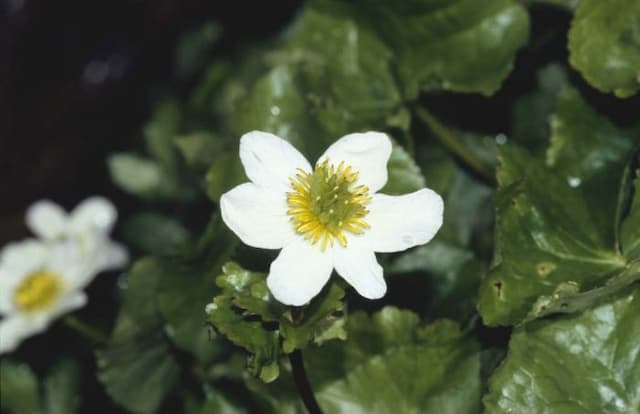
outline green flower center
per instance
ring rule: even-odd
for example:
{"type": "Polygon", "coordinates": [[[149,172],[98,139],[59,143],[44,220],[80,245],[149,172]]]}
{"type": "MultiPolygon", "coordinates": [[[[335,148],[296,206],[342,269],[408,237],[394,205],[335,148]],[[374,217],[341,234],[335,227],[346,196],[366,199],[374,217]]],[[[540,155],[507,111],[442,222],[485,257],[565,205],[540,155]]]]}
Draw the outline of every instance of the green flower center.
{"type": "Polygon", "coordinates": [[[347,247],[347,239],[345,233],[361,234],[370,227],[364,219],[369,212],[365,206],[371,201],[368,186],[355,184],[359,173],[350,166],[346,166],[343,161],[337,166],[330,164],[328,159],[317,164],[313,172],[309,173],[299,169],[295,177],[291,177],[290,181],[293,191],[287,193],[287,201],[289,208],[287,213],[290,217],[296,231],[315,244],[321,241],[323,251],[329,245],[333,246],[336,239],[343,247],[347,247]]]}

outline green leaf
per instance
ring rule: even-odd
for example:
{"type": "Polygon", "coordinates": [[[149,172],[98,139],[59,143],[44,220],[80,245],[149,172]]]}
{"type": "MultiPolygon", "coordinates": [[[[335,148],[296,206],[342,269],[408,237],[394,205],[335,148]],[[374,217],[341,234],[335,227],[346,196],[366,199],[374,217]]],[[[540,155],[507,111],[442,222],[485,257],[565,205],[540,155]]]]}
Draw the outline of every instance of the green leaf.
{"type": "Polygon", "coordinates": [[[205,400],[199,411],[196,412],[199,414],[240,414],[247,413],[245,409],[240,408],[233,404],[220,393],[213,390],[206,390],[205,400]]]}
{"type": "Polygon", "coordinates": [[[614,301],[574,316],[566,316],[555,319],[537,321],[517,328],[511,339],[507,358],[490,379],[489,394],[484,397],[485,413],[596,413],[634,413],[640,409],[640,359],[636,358],[640,351],[640,317],[640,290],[636,287],[614,301]]]}
{"type": "Polygon", "coordinates": [[[480,357],[479,346],[475,341],[463,337],[455,323],[443,320],[421,328],[417,316],[410,312],[388,307],[370,317],[362,313],[351,314],[347,324],[349,341],[335,341],[318,348],[308,348],[305,352],[305,362],[315,394],[325,413],[396,413],[400,412],[477,413],[480,407],[480,357]]]}
{"type": "Polygon", "coordinates": [[[417,158],[426,178],[427,186],[442,195],[445,205],[443,225],[436,237],[461,247],[469,247],[473,239],[485,234],[490,234],[493,223],[492,204],[491,200],[493,193],[492,188],[472,177],[460,168],[440,145],[423,145],[417,148],[417,158]]]}
{"type": "Polygon", "coordinates": [[[279,339],[277,331],[265,329],[261,321],[250,320],[234,309],[231,299],[227,296],[219,295],[214,298],[212,303],[207,306],[207,312],[210,321],[220,333],[237,345],[242,347],[251,354],[248,367],[251,374],[259,377],[266,382],[270,382],[277,378],[279,373],[278,361],[279,357],[279,339]]]}
{"type": "MultiPolygon", "coordinates": [[[[349,3],[352,7],[349,13],[364,22],[387,43],[394,54],[400,79],[404,86],[405,96],[410,99],[415,98],[420,90],[448,90],[460,92],[478,92],[488,95],[496,91],[512,69],[515,52],[528,41],[529,21],[527,11],[517,2],[509,0],[493,0],[480,2],[469,0],[444,1],[440,0],[412,0],[400,2],[374,1],[361,1],[349,3]]],[[[336,9],[334,2],[326,2],[326,9],[336,9]]]]}
{"type": "Polygon", "coordinates": [[[220,153],[212,163],[205,176],[207,196],[213,201],[217,202],[223,193],[242,183],[247,181],[242,164],[239,159],[237,148],[233,151],[227,151],[220,153]]]}
{"type": "Polygon", "coordinates": [[[177,168],[177,152],[174,146],[174,138],[180,129],[182,121],[182,114],[178,102],[173,100],[166,100],[155,106],[151,120],[144,126],[144,135],[147,148],[152,158],[158,162],[164,170],[174,174],[177,168]]]}
{"type": "Polygon", "coordinates": [[[547,169],[542,163],[515,146],[503,146],[500,152],[501,165],[498,174],[499,187],[496,197],[497,235],[494,266],[480,288],[479,310],[486,324],[514,324],[524,320],[532,309],[534,316],[542,316],[547,309],[543,307],[531,308],[539,297],[555,295],[561,289],[564,297],[568,292],[567,285],[571,286],[571,295],[601,286],[624,269],[628,261],[613,250],[613,246],[594,224],[593,213],[581,193],[570,187],[565,180],[547,169]]]}
{"type": "Polygon", "coordinates": [[[287,139],[311,160],[315,160],[328,146],[343,135],[361,130],[385,129],[389,124],[398,125],[398,114],[406,112],[390,66],[393,53],[370,31],[357,24],[354,18],[329,11],[319,10],[312,5],[304,10],[295,25],[285,46],[264,56],[264,61],[268,63],[268,68],[252,82],[248,90],[239,90],[234,99],[227,103],[225,110],[231,131],[238,136],[253,129],[268,131],[287,139]]]}
{"type": "Polygon", "coordinates": [[[220,351],[220,343],[212,341],[206,325],[205,307],[210,302],[211,296],[215,289],[215,278],[223,263],[228,259],[235,249],[237,242],[225,228],[219,216],[214,216],[211,220],[203,238],[200,248],[206,248],[205,258],[197,251],[192,253],[192,257],[180,257],[168,258],[161,261],[156,276],[158,280],[157,302],[158,310],[166,322],[165,329],[169,337],[177,347],[193,354],[199,362],[205,364],[215,358],[220,351]]]}
{"type": "Polygon", "coordinates": [[[42,403],[40,397],[38,380],[30,367],[26,364],[3,358],[0,362],[0,407],[9,413],[14,414],[39,414],[43,413],[42,403]]]}
{"type": "Polygon", "coordinates": [[[622,251],[626,257],[640,261],[640,168],[637,167],[640,165],[640,151],[637,160],[631,163],[630,168],[637,168],[631,173],[631,177],[634,177],[633,196],[628,215],[624,219],[621,226],[620,242],[622,251]]]}
{"type": "Polygon", "coordinates": [[[213,303],[207,306],[209,321],[224,335],[233,342],[251,352],[250,366],[253,375],[258,375],[267,382],[275,380],[278,375],[278,360],[281,353],[290,353],[297,349],[303,349],[311,342],[319,344],[335,338],[345,339],[343,306],[344,288],[337,282],[332,280],[308,306],[301,308],[293,315],[290,308],[276,301],[269,292],[264,274],[245,270],[235,263],[229,262],[223,268],[223,274],[217,278],[216,283],[222,289],[222,293],[213,298],[213,303]]]}
{"type": "Polygon", "coordinates": [[[430,287],[429,317],[434,318],[446,317],[462,323],[467,322],[476,313],[477,291],[482,277],[486,271],[486,265],[479,261],[471,251],[454,245],[439,238],[425,245],[416,248],[400,256],[385,269],[388,274],[403,274],[419,272],[426,272],[433,280],[430,287]]]}
{"type": "Polygon", "coordinates": [[[389,161],[387,165],[388,171],[388,180],[386,184],[380,192],[385,194],[400,195],[416,191],[422,188],[426,187],[425,179],[420,169],[412,157],[399,145],[394,145],[389,161]]]}
{"type": "Polygon", "coordinates": [[[245,349],[250,353],[248,367],[251,374],[259,377],[266,382],[271,382],[279,376],[279,367],[278,362],[280,354],[279,332],[273,327],[264,323],[277,320],[279,314],[286,312],[286,307],[278,303],[272,298],[267,289],[264,274],[247,271],[231,261],[223,266],[223,275],[216,277],[216,284],[221,288],[223,293],[214,297],[212,302],[206,308],[209,322],[222,334],[233,343],[245,349]],[[257,319],[252,315],[258,315],[257,319]]]}
{"type": "Polygon", "coordinates": [[[298,320],[293,321],[287,318],[280,318],[280,332],[284,340],[282,345],[284,353],[290,353],[297,349],[303,349],[311,340],[320,345],[328,340],[339,338],[343,340],[347,339],[344,329],[344,305],[342,301],[345,294],[344,288],[333,280],[328,285],[309,305],[302,310],[298,320]]]}
{"type": "Polygon", "coordinates": [[[551,119],[552,130],[551,142],[546,155],[546,161],[553,171],[566,181],[569,186],[582,192],[589,205],[593,221],[599,232],[604,235],[608,243],[614,244],[614,228],[612,219],[615,213],[619,181],[632,148],[636,133],[631,129],[620,129],[590,108],[575,89],[566,86],[558,96],[556,109],[551,119]]]}
{"type": "Polygon", "coordinates": [[[628,97],[640,90],[640,21],[640,2],[636,0],[611,0],[607,1],[591,0],[580,0],[569,33],[569,61],[584,77],[592,86],[604,92],[613,92],[619,97],[628,97]]]}
{"type": "Polygon", "coordinates": [[[404,109],[401,103],[401,97],[391,67],[393,56],[391,49],[380,40],[374,31],[360,25],[355,16],[316,7],[313,2],[304,11],[286,46],[289,52],[288,59],[298,62],[302,85],[301,91],[306,95],[315,117],[326,130],[329,143],[343,135],[361,129],[376,129],[388,123],[404,109]]]}
{"type": "Polygon", "coordinates": [[[248,389],[252,392],[252,396],[258,406],[258,412],[262,414],[305,414],[308,412],[304,406],[298,393],[292,375],[289,363],[284,365],[278,378],[273,382],[266,384],[251,377],[245,378],[245,383],[248,389]]]}
{"type": "Polygon", "coordinates": [[[149,211],[145,212],[143,211],[134,215],[126,220],[122,226],[122,237],[128,246],[138,249],[146,253],[163,254],[175,252],[190,238],[190,233],[184,226],[175,219],[156,212],[149,211]]]}
{"type": "Polygon", "coordinates": [[[119,404],[130,411],[138,413],[155,413],[165,398],[171,391],[178,378],[180,369],[177,362],[171,353],[168,341],[163,332],[163,324],[156,307],[155,298],[158,276],[162,271],[161,265],[152,259],[142,259],[135,264],[128,275],[124,301],[109,345],[103,349],[96,351],[99,379],[104,385],[109,395],[119,404]]]}
{"type": "Polygon", "coordinates": [[[193,354],[199,363],[206,363],[216,357],[219,352],[219,346],[211,340],[205,321],[206,316],[204,310],[211,297],[211,293],[215,287],[215,269],[204,270],[197,266],[172,260],[163,260],[161,264],[161,268],[158,274],[158,294],[157,298],[158,308],[161,314],[166,321],[165,330],[168,336],[177,347],[193,354]]]}
{"type": "Polygon", "coordinates": [[[176,136],[174,142],[189,167],[199,171],[205,171],[218,156],[222,150],[223,144],[220,137],[210,132],[204,131],[200,131],[187,134],[176,136]]]}
{"type": "Polygon", "coordinates": [[[108,161],[108,166],[111,177],[115,184],[122,189],[132,194],[146,199],[163,198],[171,196],[176,190],[176,185],[171,178],[162,169],[158,163],[150,159],[127,153],[120,153],[109,156],[108,161]]]}
{"type": "Polygon", "coordinates": [[[266,275],[262,273],[249,271],[234,262],[229,262],[222,267],[223,275],[218,276],[216,283],[238,308],[244,310],[246,314],[259,316],[262,320],[270,322],[278,321],[281,315],[288,312],[288,307],[276,301],[270,293],[266,284],[266,275]]]}
{"type": "MultiPolygon", "coordinates": [[[[476,342],[462,336],[456,324],[450,321],[442,320],[421,328],[417,315],[410,312],[387,307],[371,317],[359,312],[350,315],[347,325],[349,340],[332,342],[320,347],[307,347],[304,352],[304,360],[314,393],[325,414],[341,413],[452,413],[459,414],[480,412],[480,375],[481,353],[476,342]]],[[[248,379],[247,386],[253,392],[261,413],[282,413],[301,414],[305,412],[295,388],[289,366],[285,365],[279,378],[272,383],[266,385],[248,379]]]]}
{"type": "Polygon", "coordinates": [[[533,91],[515,100],[512,108],[511,121],[512,129],[509,135],[516,143],[536,152],[542,148],[546,149],[551,131],[551,124],[549,120],[555,109],[558,96],[568,81],[566,69],[561,63],[551,63],[542,67],[536,74],[537,86],[533,91]]]}
{"type": "Polygon", "coordinates": [[[70,359],[62,359],[53,364],[43,382],[44,388],[44,402],[47,414],[70,414],[78,412],[79,399],[80,373],[80,366],[77,361],[70,359]]]}

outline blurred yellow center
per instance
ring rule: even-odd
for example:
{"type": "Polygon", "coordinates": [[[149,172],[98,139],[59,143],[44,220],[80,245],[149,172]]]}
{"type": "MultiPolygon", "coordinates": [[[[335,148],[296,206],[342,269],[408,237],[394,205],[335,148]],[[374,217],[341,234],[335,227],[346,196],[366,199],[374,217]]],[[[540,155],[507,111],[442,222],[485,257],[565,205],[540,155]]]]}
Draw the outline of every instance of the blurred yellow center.
{"type": "Polygon", "coordinates": [[[20,284],[15,292],[15,302],[20,310],[27,312],[37,311],[50,307],[60,295],[62,290],[61,278],[59,274],[44,270],[40,270],[32,273],[26,276],[20,284]]]}
{"type": "Polygon", "coordinates": [[[320,242],[323,250],[329,245],[333,246],[336,239],[344,248],[347,244],[346,232],[361,234],[370,226],[364,219],[368,213],[366,206],[371,200],[368,187],[355,184],[359,173],[342,162],[337,166],[331,165],[328,159],[320,163],[316,164],[315,170],[311,173],[299,169],[295,177],[291,177],[290,181],[293,191],[287,193],[288,213],[296,231],[315,244],[320,242]]]}

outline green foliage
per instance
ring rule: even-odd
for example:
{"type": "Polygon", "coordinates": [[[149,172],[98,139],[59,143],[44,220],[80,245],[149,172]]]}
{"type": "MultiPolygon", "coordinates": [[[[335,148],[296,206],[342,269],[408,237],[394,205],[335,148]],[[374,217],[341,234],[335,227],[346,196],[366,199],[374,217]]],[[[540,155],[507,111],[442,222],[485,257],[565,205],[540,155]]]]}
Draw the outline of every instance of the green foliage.
{"type": "MultiPolygon", "coordinates": [[[[489,95],[496,91],[511,70],[515,51],[527,42],[529,26],[528,15],[522,6],[511,0],[493,0],[480,3],[466,0],[459,0],[446,2],[439,0],[413,0],[393,3],[382,1],[358,1],[340,5],[347,9],[347,14],[377,33],[393,52],[405,96],[410,99],[415,98],[420,90],[448,90],[460,92],[478,92],[489,95]]],[[[328,9],[339,9],[335,2],[317,2],[328,9]]]]}
{"type": "Polygon", "coordinates": [[[43,382],[44,392],[44,400],[45,412],[48,414],[69,414],[78,412],[79,397],[78,394],[80,382],[80,366],[75,360],[69,359],[62,359],[57,361],[53,364],[43,382]]]}
{"type": "Polygon", "coordinates": [[[465,324],[474,315],[477,298],[475,293],[478,289],[482,277],[486,271],[486,265],[474,255],[472,251],[439,239],[424,246],[418,247],[405,254],[399,256],[387,269],[388,274],[406,274],[418,272],[427,272],[432,278],[429,292],[431,299],[429,306],[429,316],[433,318],[446,317],[465,324]]]}
{"type": "Polygon", "coordinates": [[[511,136],[519,145],[524,146],[533,151],[539,150],[547,147],[548,139],[551,133],[551,123],[549,119],[554,111],[559,93],[563,90],[568,81],[566,69],[562,64],[556,62],[546,65],[539,70],[536,75],[537,84],[535,89],[515,101],[512,110],[512,121],[511,136]]]}
{"type": "Polygon", "coordinates": [[[619,250],[614,217],[618,208],[621,178],[636,135],[633,131],[619,129],[590,109],[573,89],[566,89],[560,94],[552,122],[551,144],[547,152],[546,165],[515,146],[503,147],[500,153],[501,166],[498,172],[499,189],[496,196],[497,242],[493,268],[481,285],[479,309],[486,324],[514,324],[555,312],[573,312],[585,308],[626,286],[639,278],[632,254],[625,257],[619,250]]]}
{"type": "Polygon", "coordinates": [[[0,383],[2,384],[0,388],[0,407],[8,412],[12,414],[36,414],[43,413],[43,407],[40,399],[38,379],[28,365],[3,358],[0,362],[0,383]]]}
{"type": "Polygon", "coordinates": [[[131,153],[122,153],[112,154],[108,159],[108,166],[113,182],[122,189],[138,197],[149,200],[165,200],[183,201],[193,199],[196,193],[197,186],[194,182],[194,177],[182,167],[184,161],[180,158],[178,148],[175,140],[184,123],[184,116],[178,103],[172,100],[159,102],[151,118],[144,129],[144,136],[147,151],[151,157],[144,157],[131,153]]]}
{"type": "Polygon", "coordinates": [[[456,325],[449,321],[443,320],[421,328],[418,319],[413,313],[388,307],[370,317],[360,313],[350,315],[347,328],[349,340],[345,342],[332,342],[321,348],[313,349],[306,358],[312,383],[325,413],[366,413],[374,411],[380,413],[412,412],[469,413],[479,412],[481,384],[480,379],[480,354],[478,344],[462,336],[456,325]]]}
{"type": "Polygon", "coordinates": [[[640,90],[640,19],[640,0],[612,0],[604,2],[597,0],[580,0],[569,33],[569,40],[570,62],[584,77],[592,86],[604,92],[613,92],[619,97],[628,97],[640,90]]]}
{"type": "Polygon", "coordinates": [[[388,164],[388,180],[386,184],[380,192],[386,194],[406,194],[420,189],[426,187],[425,179],[419,167],[408,152],[399,145],[394,145],[388,164]]]}
{"type": "Polygon", "coordinates": [[[41,382],[27,364],[7,359],[0,360],[0,408],[5,412],[13,414],[70,414],[78,412],[80,371],[79,364],[74,360],[66,358],[57,360],[52,363],[41,382]]]}
{"type": "Polygon", "coordinates": [[[231,262],[223,266],[223,274],[216,279],[216,284],[222,289],[222,293],[214,297],[212,303],[206,307],[209,320],[216,329],[237,345],[242,347],[250,353],[248,365],[251,373],[266,382],[274,381],[279,375],[279,359],[281,354],[304,348],[311,342],[320,343],[336,338],[345,339],[342,298],[345,290],[336,282],[331,283],[306,307],[299,311],[292,310],[276,301],[271,295],[266,284],[266,275],[246,270],[235,263],[231,262]]]}
{"type": "Polygon", "coordinates": [[[137,413],[151,413],[156,411],[178,379],[180,368],[175,358],[171,353],[168,341],[163,332],[163,324],[156,306],[154,294],[158,282],[157,275],[163,271],[159,263],[148,258],[137,262],[129,273],[127,279],[126,295],[109,345],[105,348],[97,351],[98,377],[114,400],[128,410],[137,413]]]}
{"type": "Polygon", "coordinates": [[[145,253],[164,254],[172,253],[178,251],[180,247],[190,239],[189,231],[180,223],[173,218],[162,214],[151,211],[147,211],[138,213],[128,218],[122,225],[122,237],[129,247],[136,248],[145,253]]]}
{"type": "Polygon", "coordinates": [[[582,193],[588,205],[594,224],[607,242],[611,243],[614,238],[612,220],[616,207],[619,185],[610,185],[610,183],[619,183],[634,142],[638,141],[639,128],[631,129],[620,129],[589,107],[576,90],[566,87],[559,94],[555,111],[551,119],[551,141],[546,154],[546,163],[555,174],[566,179],[568,184],[582,193]]]}
{"type": "Polygon", "coordinates": [[[621,191],[621,210],[627,206],[628,210],[626,217],[616,217],[621,219],[619,240],[620,248],[624,255],[634,260],[640,260],[640,149],[636,149],[635,154],[631,159],[627,168],[621,191]],[[628,206],[624,204],[627,199],[630,200],[628,206]]]}
{"type": "Polygon", "coordinates": [[[617,297],[612,301],[578,315],[538,321],[517,329],[510,340],[508,356],[492,377],[488,394],[484,399],[485,413],[570,413],[587,412],[610,413],[637,412],[640,396],[640,360],[636,357],[640,351],[640,318],[640,290],[636,287],[617,297]]]}
{"type": "MultiPolygon", "coordinates": [[[[478,344],[462,335],[455,323],[443,319],[423,328],[414,313],[387,307],[370,317],[361,312],[351,314],[347,323],[348,341],[331,341],[324,346],[307,348],[305,352],[305,362],[316,397],[325,413],[394,413],[399,412],[478,413],[480,409],[481,383],[480,377],[481,361],[478,344]]],[[[292,380],[285,373],[277,382],[261,388],[253,386],[254,391],[260,393],[264,406],[261,412],[284,413],[301,412],[296,404],[295,396],[288,393],[286,384],[292,380]]]]}
{"type": "Polygon", "coordinates": [[[157,163],[149,159],[126,153],[119,153],[111,156],[108,160],[108,165],[113,182],[124,190],[132,194],[148,199],[169,197],[178,191],[176,187],[177,185],[161,168],[157,163]]]}

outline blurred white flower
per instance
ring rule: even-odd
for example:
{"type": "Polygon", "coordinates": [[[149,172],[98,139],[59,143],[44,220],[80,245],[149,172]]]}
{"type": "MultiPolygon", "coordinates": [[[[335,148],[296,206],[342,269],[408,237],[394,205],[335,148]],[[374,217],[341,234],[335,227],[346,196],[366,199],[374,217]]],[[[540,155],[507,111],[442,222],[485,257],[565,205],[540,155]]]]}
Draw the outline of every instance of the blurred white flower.
{"type": "Polygon", "coordinates": [[[443,211],[443,199],[429,188],[400,196],[391,196],[377,193],[387,182],[387,164],[393,147],[388,136],[378,132],[356,133],[345,136],[330,146],[320,158],[313,169],[305,157],[286,141],[272,134],[255,131],[245,134],[240,141],[240,157],[246,173],[251,182],[239,185],[221,196],[220,206],[223,219],[245,244],[263,249],[283,249],[270,267],[267,284],[275,298],[285,304],[298,306],[306,303],[319,293],[328,280],[333,269],[363,296],[372,299],[383,297],[386,292],[383,270],[376,260],[375,252],[396,252],[429,242],[442,225],[443,211]]]}
{"type": "Polygon", "coordinates": [[[23,339],[43,331],[56,317],[85,305],[87,300],[83,290],[99,272],[124,266],[128,259],[126,248],[110,240],[109,235],[117,216],[116,210],[110,202],[103,198],[95,197],[85,200],[68,215],[60,206],[48,201],[39,201],[29,208],[27,214],[27,225],[41,239],[30,239],[5,246],[0,252],[0,315],[4,316],[0,323],[0,354],[14,350],[23,339]]]}

